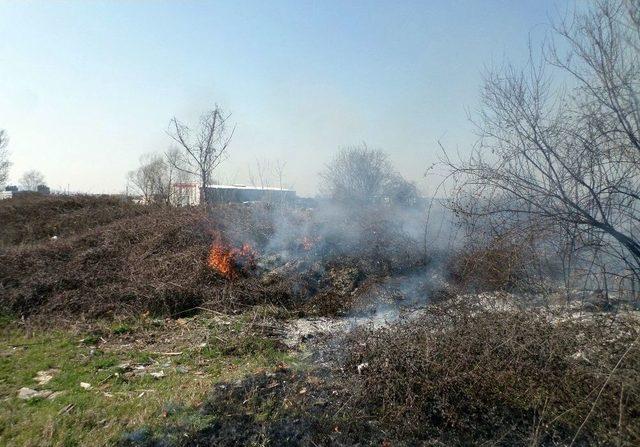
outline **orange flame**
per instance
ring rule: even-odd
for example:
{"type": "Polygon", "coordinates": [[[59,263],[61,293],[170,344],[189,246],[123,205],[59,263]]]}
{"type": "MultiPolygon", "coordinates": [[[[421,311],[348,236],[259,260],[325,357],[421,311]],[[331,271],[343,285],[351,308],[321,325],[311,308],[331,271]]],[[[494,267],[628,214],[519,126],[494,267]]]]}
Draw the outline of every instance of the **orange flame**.
{"type": "Polygon", "coordinates": [[[255,261],[256,253],[249,244],[245,243],[241,248],[232,247],[217,240],[211,247],[208,258],[208,266],[219,273],[224,277],[228,279],[234,279],[242,272],[246,272],[255,267],[255,261]]]}
{"type": "Polygon", "coordinates": [[[319,238],[317,237],[308,236],[304,236],[300,242],[300,244],[303,250],[308,251],[314,248],[314,247],[319,240],[319,238]]]}

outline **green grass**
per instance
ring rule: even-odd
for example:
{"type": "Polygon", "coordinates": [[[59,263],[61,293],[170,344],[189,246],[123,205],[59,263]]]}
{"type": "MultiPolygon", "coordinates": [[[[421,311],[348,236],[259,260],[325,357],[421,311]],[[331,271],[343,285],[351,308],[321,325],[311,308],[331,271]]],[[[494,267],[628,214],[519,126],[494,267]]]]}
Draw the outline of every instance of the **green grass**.
{"type": "MultiPolygon", "coordinates": [[[[203,323],[216,337],[205,347],[190,347],[177,356],[159,357],[156,353],[127,349],[106,351],[94,346],[100,338],[100,331],[83,333],[58,330],[27,333],[12,322],[2,321],[0,338],[0,446],[40,446],[109,445],[120,439],[123,433],[133,431],[142,426],[152,427],[178,420],[181,425],[200,426],[207,422],[195,409],[215,382],[234,378],[262,369],[293,360],[271,340],[242,330],[247,326],[247,319],[240,318],[232,324],[226,326],[209,320],[203,323]],[[137,364],[153,364],[154,360],[158,364],[152,370],[163,370],[166,376],[160,379],[146,375],[126,377],[119,365],[124,363],[137,364]],[[64,392],[53,400],[45,399],[21,400],[16,397],[20,387],[64,392]],[[38,371],[52,369],[60,370],[47,385],[39,386],[33,379],[38,371]],[[80,386],[81,382],[91,383],[92,389],[86,390],[80,386]]],[[[111,326],[111,333],[133,335],[146,329],[141,324],[132,323],[111,326]]]]}

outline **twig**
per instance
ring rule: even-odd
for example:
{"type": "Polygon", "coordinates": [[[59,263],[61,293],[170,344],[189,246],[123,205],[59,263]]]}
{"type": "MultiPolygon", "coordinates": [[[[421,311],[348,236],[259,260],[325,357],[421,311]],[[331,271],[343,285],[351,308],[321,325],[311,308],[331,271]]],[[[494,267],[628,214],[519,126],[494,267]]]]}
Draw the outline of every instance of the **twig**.
{"type": "Polygon", "coordinates": [[[621,356],[616,364],[608,376],[601,388],[593,403],[589,412],[576,432],[569,446],[569,447],[573,446],[577,438],[593,412],[601,395],[608,384],[614,373],[620,365],[625,357],[629,353],[636,343],[640,338],[640,335],[638,335],[621,356]]]}

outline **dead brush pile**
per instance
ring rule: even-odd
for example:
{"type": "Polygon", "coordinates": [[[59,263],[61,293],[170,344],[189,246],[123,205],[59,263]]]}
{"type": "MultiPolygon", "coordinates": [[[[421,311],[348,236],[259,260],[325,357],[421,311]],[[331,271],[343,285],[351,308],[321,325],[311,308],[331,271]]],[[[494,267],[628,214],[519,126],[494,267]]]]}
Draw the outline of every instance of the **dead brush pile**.
{"type": "Polygon", "coordinates": [[[9,200],[0,201],[0,247],[18,244],[34,243],[48,239],[54,236],[65,236],[88,230],[126,217],[132,217],[149,213],[151,208],[135,204],[114,196],[63,196],[28,194],[9,200]]]}
{"type": "Polygon", "coordinates": [[[209,303],[216,308],[238,310],[244,306],[282,299],[282,292],[261,286],[256,278],[245,278],[238,283],[231,283],[209,267],[207,261],[212,242],[221,234],[232,236],[239,231],[250,235],[255,239],[267,236],[270,230],[268,222],[251,218],[250,210],[240,207],[219,207],[206,211],[199,208],[146,208],[144,213],[127,217],[125,204],[125,216],[104,225],[91,225],[70,235],[28,244],[18,244],[0,249],[0,287],[2,312],[15,316],[39,317],[43,320],[60,321],[60,318],[120,316],[149,312],[155,314],[169,315],[209,303]]]}
{"type": "Polygon", "coordinates": [[[0,285],[4,298],[2,302],[8,313],[26,316],[37,314],[50,316],[73,315],[84,315],[92,317],[146,311],[167,313],[196,306],[204,299],[208,280],[202,260],[205,256],[210,239],[206,217],[198,210],[176,209],[167,214],[167,210],[157,210],[148,214],[120,219],[77,235],[30,245],[9,247],[0,251],[0,285]]]}
{"type": "Polygon", "coordinates": [[[360,364],[361,375],[356,378],[353,398],[348,405],[355,410],[364,409],[370,419],[380,421],[392,439],[420,441],[437,440],[446,444],[475,445],[485,442],[504,445],[639,445],[640,439],[640,329],[637,320],[602,316],[584,320],[556,319],[535,311],[490,312],[464,306],[455,307],[445,305],[433,308],[424,318],[378,331],[363,331],[353,337],[347,369],[355,371],[360,364]]]}
{"type": "Polygon", "coordinates": [[[263,204],[214,206],[207,209],[139,207],[104,199],[48,197],[16,202],[12,222],[17,223],[26,215],[42,214],[21,235],[17,243],[0,248],[0,288],[2,312],[15,316],[75,319],[78,315],[90,318],[133,315],[145,312],[164,315],[171,315],[205,305],[216,310],[237,312],[255,304],[273,304],[304,313],[334,314],[350,307],[354,292],[364,279],[387,275],[419,261],[412,244],[401,232],[384,227],[375,219],[366,220],[367,232],[359,228],[349,232],[354,223],[345,218],[337,225],[334,220],[322,221],[306,210],[279,209],[263,204]],[[110,206],[123,208],[119,211],[106,212],[110,206]],[[58,239],[49,238],[54,228],[58,239]],[[21,205],[32,211],[22,211],[21,205]]]}
{"type": "Polygon", "coordinates": [[[345,259],[358,268],[366,275],[370,276],[391,275],[398,273],[405,273],[409,270],[424,266],[425,256],[420,239],[421,235],[410,234],[404,227],[403,217],[395,216],[395,209],[382,206],[350,210],[342,210],[341,218],[328,219],[321,214],[314,223],[318,227],[315,232],[323,235],[319,247],[325,261],[345,259]]]}
{"type": "Polygon", "coordinates": [[[303,297],[305,312],[317,315],[333,315],[349,311],[362,296],[364,291],[363,286],[387,281],[390,277],[408,274],[424,268],[427,263],[422,244],[403,227],[403,219],[396,216],[394,209],[386,207],[364,207],[352,210],[341,207],[327,205],[302,216],[296,213],[280,218],[269,246],[276,257],[266,257],[261,262],[268,269],[262,277],[264,284],[287,283],[303,297]]]}

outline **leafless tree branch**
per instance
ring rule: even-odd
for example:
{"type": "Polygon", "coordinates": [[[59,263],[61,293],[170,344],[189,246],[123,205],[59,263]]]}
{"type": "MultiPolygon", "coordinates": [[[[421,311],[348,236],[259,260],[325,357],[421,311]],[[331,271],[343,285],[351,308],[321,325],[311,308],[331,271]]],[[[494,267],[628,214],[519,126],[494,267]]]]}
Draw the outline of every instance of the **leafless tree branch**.
{"type": "MultiPolygon", "coordinates": [[[[170,122],[167,132],[182,152],[182,156],[169,161],[176,170],[198,177],[202,192],[212,181],[212,174],[215,168],[225,159],[229,145],[235,131],[235,125],[231,126],[229,120],[232,114],[224,112],[222,108],[216,104],[214,109],[206,112],[201,116],[198,128],[194,130],[174,117],[170,122]]],[[[201,201],[204,201],[204,194],[201,194],[201,201]]]]}
{"type": "Polygon", "coordinates": [[[469,159],[458,162],[444,160],[458,181],[453,208],[469,219],[482,219],[494,226],[521,227],[531,220],[567,235],[577,249],[598,247],[597,257],[630,270],[640,280],[640,107],[640,22],[637,3],[621,0],[598,0],[592,9],[575,13],[571,19],[554,25],[556,40],[544,47],[542,63],[531,63],[524,71],[511,66],[487,75],[482,93],[482,108],[476,121],[480,139],[469,159]],[[559,73],[564,82],[558,84],[555,72],[559,73]]]}

